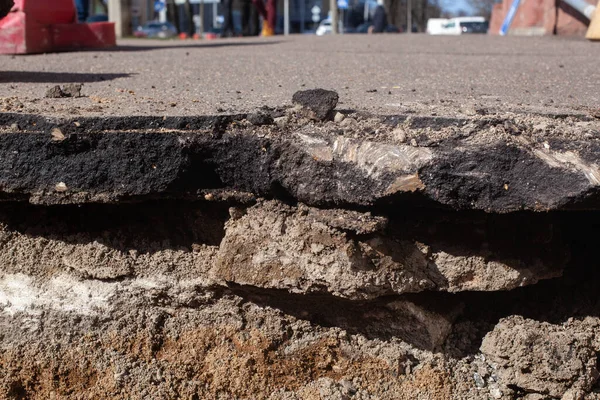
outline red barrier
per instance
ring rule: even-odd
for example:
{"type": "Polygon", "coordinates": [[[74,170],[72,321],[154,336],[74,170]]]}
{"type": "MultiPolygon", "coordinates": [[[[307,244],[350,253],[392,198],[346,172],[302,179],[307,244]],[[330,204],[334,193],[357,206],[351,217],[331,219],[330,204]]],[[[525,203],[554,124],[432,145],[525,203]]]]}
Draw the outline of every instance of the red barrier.
{"type": "Polygon", "coordinates": [[[114,24],[106,22],[92,23],[76,23],[76,11],[73,0],[15,0],[15,5],[10,13],[0,21],[0,54],[24,54],[65,51],[92,48],[101,48],[116,46],[116,38],[114,24]]]}

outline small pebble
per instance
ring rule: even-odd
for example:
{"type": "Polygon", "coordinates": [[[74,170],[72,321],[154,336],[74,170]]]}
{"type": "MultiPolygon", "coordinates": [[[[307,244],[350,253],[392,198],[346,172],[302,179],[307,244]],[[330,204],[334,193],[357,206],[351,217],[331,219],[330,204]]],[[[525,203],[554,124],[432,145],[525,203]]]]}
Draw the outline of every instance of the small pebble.
{"type": "Polygon", "coordinates": [[[474,373],[473,378],[475,382],[476,387],[482,389],[480,388],[484,388],[486,385],[486,384],[484,380],[479,373],[474,373]]]}
{"type": "Polygon", "coordinates": [[[400,143],[402,143],[406,142],[406,134],[404,130],[399,128],[398,128],[393,131],[393,136],[396,141],[400,143]]]}
{"type": "Polygon", "coordinates": [[[502,397],[502,393],[499,387],[495,386],[495,387],[490,388],[490,395],[495,399],[501,399],[502,397]]]}
{"type": "Polygon", "coordinates": [[[64,192],[68,190],[68,189],[67,185],[63,182],[60,182],[56,184],[55,189],[58,192],[64,192]]]}
{"type": "Polygon", "coordinates": [[[65,136],[62,131],[58,128],[53,128],[51,132],[52,140],[53,141],[63,141],[65,138],[65,136]]]}
{"type": "Polygon", "coordinates": [[[339,124],[344,127],[348,127],[353,125],[356,124],[357,121],[353,118],[349,117],[351,118],[346,118],[339,124]]]}
{"type": "Polygon", "coordinates": [[[340,384],[345,390],[348,394],[353,395],[357,393],[357,389],[356,388],[352,382],[346,379],[345,379],[341,381],[340,384]]]}
{"type": "Polygon", "coordinates": [[[288,121],[288,117],[284,116],[280,117],[274,118],[274,122],[278,127],[283,128],[287,125],[288,121]]]}
{"type": "Polygon", "coordinates": [[[334,122],[339,123],[341,123],[345,118],[344,114],[338,112],[335,114],[334,121],[334,122]]]}

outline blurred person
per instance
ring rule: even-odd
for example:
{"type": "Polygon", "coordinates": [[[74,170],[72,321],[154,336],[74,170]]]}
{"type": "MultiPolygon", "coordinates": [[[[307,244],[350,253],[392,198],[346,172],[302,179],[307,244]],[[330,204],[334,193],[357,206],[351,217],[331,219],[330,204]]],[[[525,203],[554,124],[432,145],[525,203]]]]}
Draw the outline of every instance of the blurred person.
{"type": "Polygon", "coordinates": [[[88,19],[89,15],[89,0],[75,0],[75,3],[77,12],[77,16],[78,22],[83,23],[88,19]]]}
{"type": "Polygon", "coordinates": [[[259,17],[256,9],[253,5],[251,0],[242,0],[241,20],[242,28],[242,36],[259,36],[259,17]]]}
{"type": "Polygon", "coordinates": [[[387,26],[387,14],[384,5],[384,0],[377,0],[377,6],[374,13],[373,18],[373,25],[369,28],[369,33],[384,33],[387,26]]]}
{"type": "Polygon", "coordinates": [[[277,9],[276,11],[277,0],[265,0],[265,2],[262,0],[252,0],[258,12],[263,18],[262,25],[262,36],[272,36],[275,34],[275,30],[277,18],[277,9]]]}
{"type": "Polygon", "coordinates": [[[231,37],[235,36],[235,29],[233,19],[233,0],[223,0],[224,14],[224,21],[221,34],[221,38],[231,37]]]}

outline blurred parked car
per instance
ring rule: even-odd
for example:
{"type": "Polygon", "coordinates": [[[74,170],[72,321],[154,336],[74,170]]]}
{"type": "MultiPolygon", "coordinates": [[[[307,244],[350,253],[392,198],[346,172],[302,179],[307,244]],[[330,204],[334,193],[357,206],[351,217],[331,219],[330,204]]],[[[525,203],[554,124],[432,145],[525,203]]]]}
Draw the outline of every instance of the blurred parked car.
{"type": "MultiPolygon", "coordinates": [[[[327,19],[322,20],[319,25],[315,33],[316,33],[317,36],[321,36],[332,33],[332,23],[330,18],[325,18],[327,19]]],[[[338,30],[341,31],[342,27],[341,21],[338,26],[338,30]]]]}
{"type": "Polygon", "coordinates": [[[489,28],[489,24],[484,17],[459,17],[455,18],[452,18],[445,21],[440,19],[435,19],[428,21],[427,33],[434,35],[456,35],[476,33],[487,33],[489,28]]]}
{"type": "Polygon", "coordinates": [[[489,28],[489,23],[486,21],[482,22],[460,22],[462,33],[465,34],[471,33],[476,34],[485,34],[488,32],[489,28]]]}
{"type": "Polygon", "coordinates": [[[177,36],[178,32],[174,25],[168,22],[163,22],[151,21],[142,26],[139,26],[135,32],[134,31],[134,36],[138,37],[153,38],[171,38],[177,36]]]}
{"type": "Polygon", "coordinates": [[[444,27],[449,21],[449,19],[443,18],[430,18],[429,20],[428,18],[426,32],[427,33],[431,35],[436,35],[443,34],[444,28],[444,27]]]}
{"type": "Polygon", "coordinates": [[[325,19],[320,22],[320,23],[317,29],[316,30],[316,34],[317,36],[321,36],[332,33],[331,23],[331,19],[325,19]]]}

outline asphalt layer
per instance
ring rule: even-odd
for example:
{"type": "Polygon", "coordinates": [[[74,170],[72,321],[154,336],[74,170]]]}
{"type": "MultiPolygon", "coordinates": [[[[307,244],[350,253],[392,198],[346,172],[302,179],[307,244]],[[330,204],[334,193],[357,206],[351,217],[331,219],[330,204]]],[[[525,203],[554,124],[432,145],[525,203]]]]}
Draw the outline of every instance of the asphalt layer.
{"type": "Polygon", "coordinates": [[[482,110],[553,113],[596,113],[600,104],[599,74],[600,45],[576,38],[464,36],[454,37],[437,37],[416,34],[412,35],[345,35],[334,37],[301,36],[203,41],[180,41],[122,40],[116,49],[67,53],[0,57],[0,111],[31,113],[55,116],[92,115],[197,115],[248,112],[262,106],[279,106],[291,103],[292,95],[298,90],[318,87],[338,91],[340,99],[338,109],[366,110],[380,114],[418,113],[423,114],[472,114],[482,110]],[[82,98],[45,98],[46,90],[56,84],[83,83],[82,98]]]}

